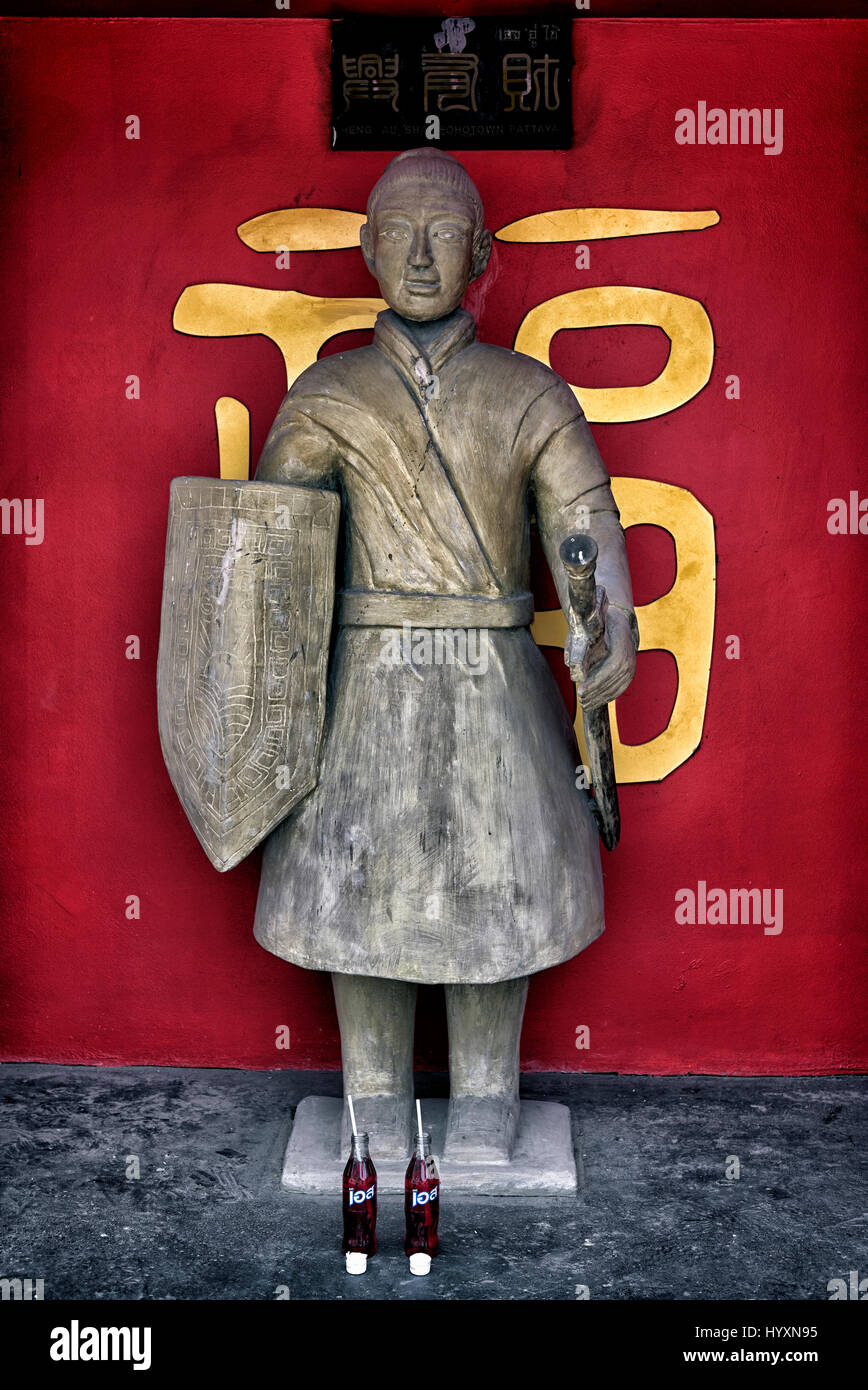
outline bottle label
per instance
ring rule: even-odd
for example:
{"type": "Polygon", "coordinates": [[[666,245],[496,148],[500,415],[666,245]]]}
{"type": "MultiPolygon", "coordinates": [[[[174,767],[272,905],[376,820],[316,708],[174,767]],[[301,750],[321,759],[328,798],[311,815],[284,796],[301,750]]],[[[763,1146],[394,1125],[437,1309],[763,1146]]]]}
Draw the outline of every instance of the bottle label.
{"type": "Polygon", "coordinates": [[[436,1186],[427,1192],[422,1192],[414,1190],[412,1193],[412,1206],[422,1206],[437,1199],[438,1193],[438,1187],[436,1186]]]}
{"type": "Polygon", "coordinates": [[[371,1185],[367,1190],[363,1189],[349,1189],[348,1196],[350,1205],[361,1205],[367,1200],[372,1200],[375,1193],[375,1185],[371,1185]]]}

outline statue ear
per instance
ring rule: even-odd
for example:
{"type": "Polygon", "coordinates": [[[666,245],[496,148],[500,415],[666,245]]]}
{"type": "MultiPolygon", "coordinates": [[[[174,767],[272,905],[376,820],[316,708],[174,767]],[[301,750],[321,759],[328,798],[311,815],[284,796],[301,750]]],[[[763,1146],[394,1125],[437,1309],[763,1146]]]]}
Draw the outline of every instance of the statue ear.
{"type": "Polygon", "coordinates": [[[376,277],[375,273],[372,240],[373,230],[370,223],[366,221],[360,228],[360,244],[363,256],[367,267],[370,273],[376,277]]]}
{"type": "Polygon", "coordinates": [[[474,251],[470,271],[470,277],[471,281],[482,275],[486,268],[490,257],[492,246],[492,239],[490,231],[484,230],[474,251]]]}

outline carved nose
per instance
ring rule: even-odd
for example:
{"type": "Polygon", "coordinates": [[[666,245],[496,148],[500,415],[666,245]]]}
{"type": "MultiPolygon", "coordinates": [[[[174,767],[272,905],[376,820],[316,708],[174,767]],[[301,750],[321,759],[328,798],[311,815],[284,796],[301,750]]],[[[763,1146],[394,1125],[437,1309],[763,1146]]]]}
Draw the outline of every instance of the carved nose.
{"type": "Polygon", "coordinates": [[[408,261],[411,266],[421,268],[432,265],[433,261],[427,239],[423,237],[419,237],[414,240],[408,257],[408,261]]]}

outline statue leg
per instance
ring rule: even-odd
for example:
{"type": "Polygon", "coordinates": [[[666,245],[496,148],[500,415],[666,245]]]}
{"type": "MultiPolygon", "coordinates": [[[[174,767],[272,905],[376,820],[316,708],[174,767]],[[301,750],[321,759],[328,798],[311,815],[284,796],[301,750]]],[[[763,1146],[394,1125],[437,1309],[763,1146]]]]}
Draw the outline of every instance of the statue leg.
{"type": "MultiPolygon", "coordinates": [[[[332,979],[341,1037],[344,1094],[352,1094],[358,1128],[369,1133],[371,1153],[376,1166],[377,1158],[408,1158],[412,1144],[413,1076],[413,1042],[416,993],[416,984],[379,978],[332,973],[332,979]]],[[[348,1151],[351,1131],[348,1110],[345,1105],[342,1126],[342,1152],[348,1151]]]]}
{"type": "Polygon", "coordinates": [[[484,1162],[505,1162],[510,1158],[518,1128],[519,1098],[519,1042],[529,980],[525,977],[494,984],[445,985],[450,1055],[450,1099],[444,1159],[484,1162]]]}

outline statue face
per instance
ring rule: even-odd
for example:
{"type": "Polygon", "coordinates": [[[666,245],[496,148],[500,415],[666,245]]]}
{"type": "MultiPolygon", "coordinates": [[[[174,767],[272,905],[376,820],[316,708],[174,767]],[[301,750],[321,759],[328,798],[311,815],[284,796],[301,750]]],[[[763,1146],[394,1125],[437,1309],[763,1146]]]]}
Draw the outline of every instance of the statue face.
{"type": "Polygon", "coordinates": [[[474,211],[464,198],[432,181],[421,181],[385,191],[378,202],[374,224],[366,223],[361,230],[361,246],[369,268],[378,281],[382,296],[395,312],[408,319],[417,321],[434,320],[450,313],[460,305],[469,281],[484,270],[490,249],[490,238],[486,232],[484,246],[473,248],[474,211]]]}

